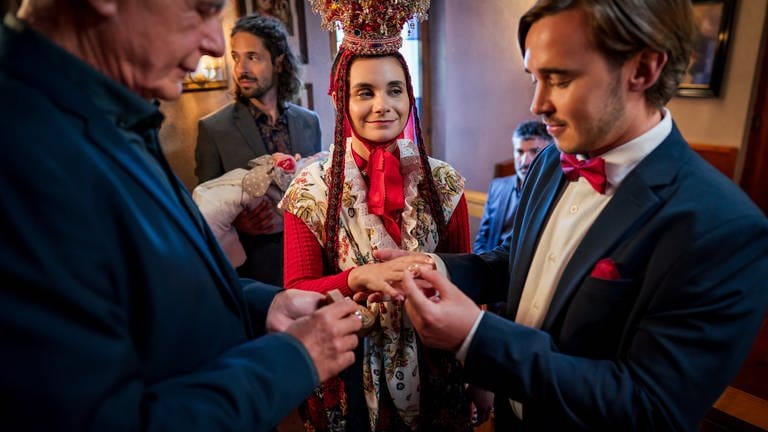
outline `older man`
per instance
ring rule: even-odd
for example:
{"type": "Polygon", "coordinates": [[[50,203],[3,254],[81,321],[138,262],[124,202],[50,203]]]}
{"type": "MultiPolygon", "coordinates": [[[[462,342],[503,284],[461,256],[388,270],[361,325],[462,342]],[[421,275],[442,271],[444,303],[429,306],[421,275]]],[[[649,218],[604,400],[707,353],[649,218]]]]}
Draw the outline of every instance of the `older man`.
{"type": "Polygon", "coordinates": [[[282,417],[308,396],[314,386],[352,364],[360,323],[349,300],[318,308],[323,296],[297,290],[277,293],[280,289],[237,279],[189,196],[170,169],[156,138],[163,117],[151,100],[178,98],[184,74],[194,69],[201,54],[222,55],[224,46],[219,15],[225,0],[30,0],[23,4],[17,18],[7,14],[0,29],[0,128],[4,150],[1,164],[0,293],[0,371],[0,430],[101,430],[258,431],[272,429],[282,417]],[[257,338],[265,329],[286,331],[257,338]]]}

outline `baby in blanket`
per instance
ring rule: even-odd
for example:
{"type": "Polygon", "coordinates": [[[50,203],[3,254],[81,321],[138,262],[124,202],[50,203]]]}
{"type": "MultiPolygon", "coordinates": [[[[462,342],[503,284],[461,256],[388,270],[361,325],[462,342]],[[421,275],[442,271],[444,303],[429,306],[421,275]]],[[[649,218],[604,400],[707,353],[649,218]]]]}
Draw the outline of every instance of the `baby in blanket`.
{"type": "Polygon", "coordinates": [[[238,168],[228,172],[221,176],[198,185],[193,191],[192,196],[228,259],[235,268],[245,263],[246,256],[235,228],[232,223],[236,216],[244,209],[252,209],[265,200],[270,201],[275,210],[272,216],[276,219],[272,225],[276,227],[273,233],[281,232],[283,228],[281,211],[276,206],[295,175],[304,167],[320,159],[327,159],[329,153],[325,151],[303,158],[299,155],[294,156],[278,153],[258,157],[249,161],[249,169],[238,168]]]}

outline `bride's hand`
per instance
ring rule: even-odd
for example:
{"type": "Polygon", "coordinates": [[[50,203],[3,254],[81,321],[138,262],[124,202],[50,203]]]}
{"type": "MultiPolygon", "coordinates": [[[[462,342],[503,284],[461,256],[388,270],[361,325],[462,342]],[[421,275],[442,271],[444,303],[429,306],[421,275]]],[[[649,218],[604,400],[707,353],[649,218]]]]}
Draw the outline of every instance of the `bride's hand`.
{"type": "Polygon", "coordinates": [[[379,293],[383,296],[401,300],[404,298],[399,288],[399,283],[406,271],[412,271],[420,266],[424,266],[430,268],[434,266],[433,260],[425,254],[413,254],[394,259],[386,262],[367,264],[353,269],[348,276],[348,284],[351,290],[355,293],[354,298],[358,301],[375,293],[379,293]]]}

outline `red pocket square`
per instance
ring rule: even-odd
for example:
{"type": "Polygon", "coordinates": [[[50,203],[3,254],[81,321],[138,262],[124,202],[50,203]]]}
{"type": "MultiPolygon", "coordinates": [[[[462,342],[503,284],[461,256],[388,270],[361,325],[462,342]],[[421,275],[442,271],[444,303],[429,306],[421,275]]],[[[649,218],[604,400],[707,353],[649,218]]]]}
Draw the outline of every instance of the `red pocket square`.
{"type": "Polygon", "coordinates": [[[610,258],[605,258],[598,261],[591,273],[591,276],[594,278],[612,281],[619,280],[621,276],[618,270],[614,261],[610,258]]]}

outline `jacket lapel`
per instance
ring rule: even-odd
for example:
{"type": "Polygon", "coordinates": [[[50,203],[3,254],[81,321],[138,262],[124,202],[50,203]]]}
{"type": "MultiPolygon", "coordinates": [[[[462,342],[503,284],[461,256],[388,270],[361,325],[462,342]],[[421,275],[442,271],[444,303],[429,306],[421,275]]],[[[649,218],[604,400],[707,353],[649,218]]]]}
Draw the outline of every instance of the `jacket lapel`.
{"type": "Polygon", "coordinates": [[[607,257],[623,242],[650,218],[663,203],[658,194],[658,188],[671,183],[684,158],[678,149],[687,145],[675,126],[669,136],[626,177],[611,200],[589,229],[564,270],[554,294],[551,304],[542,326],[543,331],[550,329],[574,292],[581,284],[599,259],[607,257]]]}
{"type": "Polygon", "coordinates": [[[303,144],[307,141],[300,134],[304,131],[298,122],[300,120],[296,113],[295,109],[286,108],[286,115],[290,142],[292,145],[294,153],[299,153],[304,154],[303,144]]]}
{"type": "Polygon", "coordinates": [[[507,315],[510,319],[514,319],[537,244],[546,222],[563,188],[565,180],[559,165],[559,153],[554,145],[549,145],[549,151],[542,153],[531,168],[519,203],[525,208],[518,207],[517,216],[516,214],[512,241],[510,245],[512,252],[510,256],[510,266],[511,272],[507,303],[507,315]]]}
{"type": "Polygon", "coordinates": [[[262,138],[255,121],[252,115],[246,106],[239,102],[234,104],[233,113],[233,118],[234,122],[247,144],[256,155],[263,155],[268,153],[266,147],[263,142],[262,138]]]}

